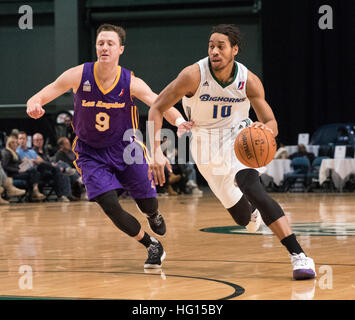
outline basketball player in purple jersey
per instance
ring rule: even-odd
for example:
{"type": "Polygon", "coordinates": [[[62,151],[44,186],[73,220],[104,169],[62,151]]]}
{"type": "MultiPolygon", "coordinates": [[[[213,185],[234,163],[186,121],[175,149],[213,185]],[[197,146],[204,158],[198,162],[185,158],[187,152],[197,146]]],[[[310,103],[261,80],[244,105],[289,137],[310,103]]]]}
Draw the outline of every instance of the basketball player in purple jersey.
{"type": "MultiPolygon", "coordinates": [[[[264,222],[276,235],[289,252],[293,269],[293,278],[297,280],[311,279],[316,276],[315,267],[313,259],[307,257],[298,242],[281,207],[265,191],[260,182],[258,169],[250,169],[239,162],[234,153],[234,142],[237,135],[243,128],[250,125],[270,130],[276,136],[278,132],[277,122],[271,109],[265,99],[264,88],[259,78],[240,63],[234,60],[240,46],[240,36],[239,29],[232,25],[220,25],[213,28],[210,35],[208,47],[208,56],[194,64],[183,69],[176,79],[165,88],[158,96],[149,112],[149,120],[154,122],[154,134],[161,129],[162,121],[162,115],[182,98],[184,110],[194,123],[190,149],[198,168],[214,193],[239,225],[255,227],[256,231],[258,227],[257,218],[254,223],[251,216],[256,212],[261,215],[264,222]],[[212,149],[213,158],[204,162],[198,157],[199,152],[212,149]],[[249,118],[250,103],[259,120],[253,123],[249,118]],[[223,135],[219,138],[218,143],[212,143],[215,130],[223,131],[223,135]],[[214,162],[215,159],[223,159],[224,174],[218,174],[218,167],[221,166],[221,161],[214,162]],[[221,146],[227,146],[226,153],[221,146]]],[[[151,166],[156,183],[164,183],[164,166],[169,164],[161,150],[160,141],[152,141],[151,145],[155,150],[151,166]]],[[[158,137],[152,133],[149,137],[158,137]]]]}
{"type": "MultiPolygon", "coordinates": [[[[83,64],[67,70],[54,81],[28,100],[27,105],[27,114],[34,119],[40,118],[45,112],[42,106],[71,89],[74,93],[74,110],[73,125],[76,137],[73,143],[73,150],[76,155],[74,163],[82,177],[87,190],[89,200],[97,202],[108,216],[118,228],[144,245],[148,251],[148,257],[143,268],[160,268],[166,255],[160,242],[143,231],[137,219],[123,209],[118,202],[118,194],[125,190],[134,198],[140,211],[146,215],[152,231],[161,236],[166,233],[166,226],[163,218],[158,209],[158,204],[154,182],[148,178],[147,150],[144,145],[136,139],[134,133],[138,126],[138,112],[135,103],[135,96],[150,107],[157,96],[142,79],[134,76],[132,72],[118,65],[120,55],[123,53],[126,35],[123,28],[116,26],[105,24],[98,28],[96,42],[97,61],[83,64]],[[125,161],[125,149],[130,147],[133,157],[139,161],[125,161]]],[[[175,109],[171,109],[163,115],[171,123],[178,126],[178,130],[185,131],[189,129],[189,123],[184,121],[182,115],[175,109]]]]}

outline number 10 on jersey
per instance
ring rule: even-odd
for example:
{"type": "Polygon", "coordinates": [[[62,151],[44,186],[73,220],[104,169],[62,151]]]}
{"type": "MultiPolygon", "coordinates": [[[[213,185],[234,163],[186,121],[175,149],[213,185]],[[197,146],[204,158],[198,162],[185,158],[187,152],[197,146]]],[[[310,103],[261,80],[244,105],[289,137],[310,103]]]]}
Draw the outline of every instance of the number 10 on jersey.
{"type": "Polygon", "coordinates": [[[219,113],[220,115],[220,117],[223,118],[229,117],[231,114],[231,109],[232,105],[218,106],[220,105],[214,105],[213,108],[213,118],[215,119],[219,118],[219,113]]]}

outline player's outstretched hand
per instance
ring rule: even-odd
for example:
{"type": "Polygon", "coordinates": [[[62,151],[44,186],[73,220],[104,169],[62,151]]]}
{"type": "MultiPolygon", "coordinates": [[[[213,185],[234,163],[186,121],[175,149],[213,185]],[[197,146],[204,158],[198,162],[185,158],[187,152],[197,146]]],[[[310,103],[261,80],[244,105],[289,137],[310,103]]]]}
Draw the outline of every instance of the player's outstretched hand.
{"type": "Polygon", "coordinates": [[[166,166],[170,173],[171,171],[172,173],[172,169],[170,164],[168,160],[164,155],[161,149],[162,148],[157,148],[155,152],[155,153],[154,157],[149,165],[150,170],[149,171],[149,179],[152,179],[151,174],[153,174],[154,181],[157,186],[158,184],[162,187],[165,183],[165,178],[164,167],[166,166]]]}
{"type": "Polygon", "coordinates": [[[179,138],[185,133],[191,130],[191,129],[194,125],[194,121],[186,121],[182,123],[178,126],[177,133],[177,135],[179,138]]]}
{"type": "Polygon", "coordinates": [[[269,130],[274,136],[273,130],[269,127],[264,124],[264,123],[258,121],[254,121],[256,122],[253,122],[251,126],[257,128],[258,128],[269,130]]]}
{"type": "Polygon", "coordinates": [[[26,111],[28,115],[32,118],[37,119],[43,116],[45,112],[45,111],[39,103],[32,103],[28,102],[27,105],[27,109],[26,111]]]}

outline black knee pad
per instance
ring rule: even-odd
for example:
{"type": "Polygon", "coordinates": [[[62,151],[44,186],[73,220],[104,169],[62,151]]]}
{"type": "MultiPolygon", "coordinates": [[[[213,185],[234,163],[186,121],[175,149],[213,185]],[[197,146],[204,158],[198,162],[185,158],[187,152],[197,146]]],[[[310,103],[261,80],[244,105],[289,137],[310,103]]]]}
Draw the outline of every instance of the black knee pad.
{"type": "Polygon", "coordinates": [[[259,186],[258,181],[262,187],[261,183],[260,183],[259,174],[255,169],[243,169],[238,172],[235,177],[236,182],[238,186],[243,193],[243,194],[248,195],[249,193],[253,194],[252,193],[256,192],[259,186]]]}
{"type": "Polygon", "coordinates": [[[249,223],[251,214],[255,209],[252,205],[251,206],[245,195],[243,195],[241,199],[232,207],[227,209],[236,223],[241,226],[245,226],[249,223]]]}
{"type": "Polygon", "coordinates": [[[95,198],[95,200],[102,208],[106,214],[120,230],[132,237],[137,236],[141,228],[140,224],[137,219],[124,210],[119,203],[116,191],[112,190],[105,193],[95,198]]]}
{"type": "Polygon", "coordinates": [[[243,169],[237,173],[235,178],[238,186],[249,202],[259,210],[263,220],[267,226],[269,225],[283,216],[284,216],[284,212],[277,202],[272,199],[267,193],[262,185],[260,181],[259,174],[255,169],[243,169]]]}
{"type": "Polygon", "coordinates": [[[141,212],[146,213],[144,214],[152,215],[158,212],[158,202],[157,198],[147,198],[143,199],[135,199],[137,205],[141,212]]]}
{"type": "Polygon", "coordinates": [[[112,190],[107,192],[106,192],[98,196],[94,199],[103,209],[106,212],[110,213],[115,210],[119,211],[119,212],[123,210],[120,205],[118,201],[118,197],[116,191],[112,190]]]}

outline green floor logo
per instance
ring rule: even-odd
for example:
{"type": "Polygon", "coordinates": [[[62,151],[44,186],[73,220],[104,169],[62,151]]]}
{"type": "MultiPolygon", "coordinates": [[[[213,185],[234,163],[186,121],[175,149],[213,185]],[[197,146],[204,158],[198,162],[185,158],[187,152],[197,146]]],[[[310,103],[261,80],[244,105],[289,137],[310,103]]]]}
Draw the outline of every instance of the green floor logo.
{"type": "MultiPolygon", "coordinates": [[[[297,223],[291,224],[292,229],[296,235],[323,236],[355,236],[355,222],[339,222],[329,223],[311,222],[309,223],[297,223]]],[[[205,232],[231,234],[261,235],[273,235],[272,231],[264,225],[255,233],[248,233],[244,227],[238,226],[232,226],[218,227],[206,228],[199,230],[205,232]]]]}

